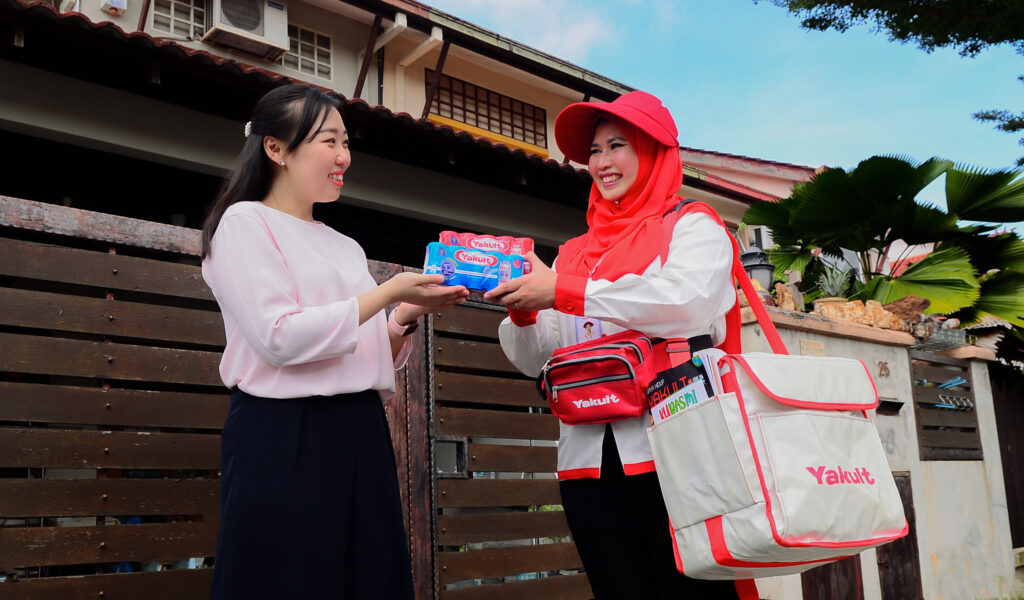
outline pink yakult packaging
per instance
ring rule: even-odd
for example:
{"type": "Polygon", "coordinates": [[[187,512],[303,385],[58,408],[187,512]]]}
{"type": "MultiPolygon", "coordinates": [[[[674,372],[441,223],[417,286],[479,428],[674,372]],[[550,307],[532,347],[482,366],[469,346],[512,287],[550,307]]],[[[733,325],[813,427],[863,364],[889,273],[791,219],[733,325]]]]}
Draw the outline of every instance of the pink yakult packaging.
{"type": "MultiPolygon", "coordinates": [[[[440,242],[448,245],[489,252],[496,252],[507,255],[525,256],[529,252],[533,251],[534,247],[533,238],[504,236],[495,236],[484,234],[477,234],[465,232],[443,231],[438,238],[440,242]]],[[[530,273],[530,266],[528,262],[524,261],[523,274],[530,273]]]]}

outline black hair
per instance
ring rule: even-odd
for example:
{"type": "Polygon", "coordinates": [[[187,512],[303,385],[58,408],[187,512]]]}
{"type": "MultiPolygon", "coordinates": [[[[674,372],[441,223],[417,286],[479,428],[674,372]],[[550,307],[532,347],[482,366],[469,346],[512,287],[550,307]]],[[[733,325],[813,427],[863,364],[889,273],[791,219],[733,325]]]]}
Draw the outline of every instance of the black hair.
{"type": "Polygon", "coordinates": [[[211,207],[203,225],[201,258],[209,257],[212,238],[224,213],[228,207],[238,202],[263,200],[269,192],[273,181],[273,170],[270,159],[263,148],[264,136],[272,136],[287,143],[286,149],[291,152],[300,145],[312,131],[318,131],[326,119],[330,108],[340,109],[340,98],[316,88],[300,84],[288,84],[276,88],[267,93],[257,102],[252,114],[249,133],[231,171],[211,207]]]}

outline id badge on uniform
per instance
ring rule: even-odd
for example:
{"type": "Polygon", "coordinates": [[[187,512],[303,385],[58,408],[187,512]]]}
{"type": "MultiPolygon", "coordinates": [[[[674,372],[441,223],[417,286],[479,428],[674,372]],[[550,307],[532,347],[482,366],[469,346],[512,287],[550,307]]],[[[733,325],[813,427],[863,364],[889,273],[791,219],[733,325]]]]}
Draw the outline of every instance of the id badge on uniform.
{"type": "Polygon", "coordinates": [[[576,333],[576,339],[577,343],[584,343],[598,338],[603,336],[601,322],[596,319],[576,316],[574,317],[576,333]]]}

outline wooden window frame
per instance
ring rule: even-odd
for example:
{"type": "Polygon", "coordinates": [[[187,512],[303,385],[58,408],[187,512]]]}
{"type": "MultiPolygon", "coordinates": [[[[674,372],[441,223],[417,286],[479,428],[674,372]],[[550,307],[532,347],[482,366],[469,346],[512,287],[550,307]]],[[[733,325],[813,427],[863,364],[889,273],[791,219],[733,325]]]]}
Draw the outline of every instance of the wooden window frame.
{"type": "MultiPolygon", "coordinates": [[[[438,79],[437,93],[431,106],[431,117],[441,117],[434,120],[449,124],[453,122],[460,123],[476,130],[492,134],[485,137],[506,143],[509,139],[519,143],[508,144],[527,150],[547,155],[548,142],[546,109],[442,73],[438,79]]],[[[427,68],[424,73],[427,87],[434,76],[434,70],[427,68]]]]}
{"type": "Polygon", "coordinates": [[[306,76],[329,81],[333,79],[333,43],[332,36],[294,23],[288,23],[289,50],[277,61],[277,64],[306,76]],[[302,56],[300,49],[303,43],[311,45],[313,54],[312,58],[302,56]],[[311,35],[313,41],[307,42],[303,40],[303,33],[311,35]],[[303,65],[312,64],[312,72],[303,70],[303,65]],[[326,67],[326,74],[322,76],[320,67],[326,67]],[[320,41],[326,41],[326,46],[321,45],[320,41]],[[326,61],[321,59],[326,54],[326,61]]]}
{"type": "Polygon", "coordinates": [[[173,35],[181,35],[175,28],[175,24],[185,24],[189,32],[185,37],[192,40],[197,40],[202,38],[206,31],[206,16],[210,8],[206,0],[158,0],[154,3],[151,13],[151,27],[154,32],[158,31],[173,35]],[[178,6],[188,11],[188,20],[179,16],[178,6]],[[162,20],[166,22],[166,27],[157,24],[162,20]],[[166,6],[169,13],[162,12],[166,6]]]}

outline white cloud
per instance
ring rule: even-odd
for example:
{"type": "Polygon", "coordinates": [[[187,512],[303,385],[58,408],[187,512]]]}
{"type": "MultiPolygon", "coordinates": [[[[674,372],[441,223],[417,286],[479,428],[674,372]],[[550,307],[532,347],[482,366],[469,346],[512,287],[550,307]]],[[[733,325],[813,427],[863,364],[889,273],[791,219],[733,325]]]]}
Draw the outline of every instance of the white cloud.
{"type": "Polygon", "coordinates": [[[496,32],[503,36],[574,63],[582,63],[597,45],[614,37],[617,29],[603,10],[595,10],[594,5],[581,0],[434,0],[428,3],[437,9],[496,32]]]}

